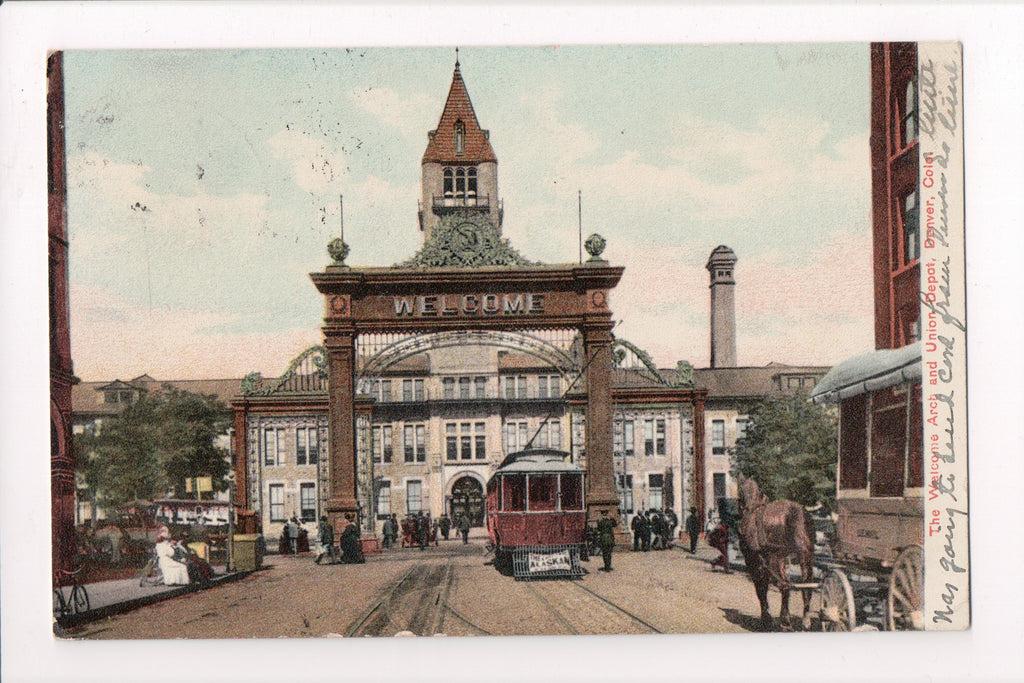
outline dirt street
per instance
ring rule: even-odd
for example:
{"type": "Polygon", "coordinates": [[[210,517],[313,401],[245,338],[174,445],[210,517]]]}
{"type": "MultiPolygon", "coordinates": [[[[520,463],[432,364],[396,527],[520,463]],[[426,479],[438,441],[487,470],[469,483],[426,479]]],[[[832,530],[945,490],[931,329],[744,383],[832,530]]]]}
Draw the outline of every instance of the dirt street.
{"type": "MultiPolygon", "coordinates": [[[[268,556],[264,569],[236,582],[194,593],[82,626],[72,637],[98,639],[315,637],[444,633],[451,636],[500,635],[674,633],[719,633],[757,630],[758,606],[752,585],[743,573],[726,575],[680,549],[642,553],[616,552],[613,573],[598,572],[599,558],[584,564],[589,573],[581,580],[522,582],[500,574],[493,566],[481,539],[467,545],[451,540],[429,550],[393,549],[369,558],[364,565],[317,566],[310,557],[268,556]]],[[[791,599],[791,609],[798,614],[803,605],[798,595],[791,599]]],[[[779,595],[771,592],[772,612],[777,615],[779,595]]]]}

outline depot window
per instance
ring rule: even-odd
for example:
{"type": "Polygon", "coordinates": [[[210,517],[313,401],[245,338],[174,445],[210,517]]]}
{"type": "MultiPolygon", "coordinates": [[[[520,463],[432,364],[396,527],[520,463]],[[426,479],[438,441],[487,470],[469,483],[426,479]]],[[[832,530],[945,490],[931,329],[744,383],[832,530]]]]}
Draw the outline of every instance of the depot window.
{"type": "Polygon", "coordinates": [[[715,455],[722,455],[726,453],[725,442],[725,424],[724,420],[712,420],[712,453],[715,455]]]}
{"type": "Polygon", "coordinates": [[[314,427],[300,427],[296,429],[296,465],[315,465],[318,461],[318,446],[317,429],[314,427]]]}
{"type": "Polygon", "coordinates": [[[285,521],[284,512],[284,484],[270,484],[268,491],[270,522],[281,522],[285,521]]]}
{"type": "Polygon", "coordinates": [[[405,425],[403,432],[404,461],[408,463],[417,462],[425,462],[425,425],[405,425]]]}
{"type": "Polygon", "coordinates": [[[300,483],[300,509],[301,521],[306,522],[316,522],[316,508],[315,483],[300,483]]]}
{"type": "Polygon", "coordinates": [[[408,514],[413,514],[422,510],[422,482],[417,480],[407,482],[406,489],[406,506],[408,514]]]}
{"type": "Polygon", "coordinates": [[[267,428],[264,433],[264,466],[279,466],[285,464],[285,429],[267,428]]]}
{"type": "Polygon", "coordinates": [[[377,492],[377,513],[378,517],[388,517],[391,513],[391,481],[384,480],[379,482],[377,492]]]}

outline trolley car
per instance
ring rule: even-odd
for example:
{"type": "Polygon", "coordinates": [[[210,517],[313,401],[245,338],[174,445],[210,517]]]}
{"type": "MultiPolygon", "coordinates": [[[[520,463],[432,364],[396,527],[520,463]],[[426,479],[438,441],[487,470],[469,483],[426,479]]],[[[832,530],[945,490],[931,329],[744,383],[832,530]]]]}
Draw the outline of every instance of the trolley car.
{"type": "Polygon", "coordinates": [[[488,534],[495,550],[495,566],[504,572],[510,569],[517,580],[556,576],[580,576],[584,573],[580,562],[586,551],[586,509],[584,497],[584,470],[572,462],[570,453],[549,449],[535,449],[508,455],[497,468],[487,484],[486,503],[488,534]]]}
{"type": "Polygon", "coordinates": [[[840,407],[839,456],[837,471],[837,526],[834,541],[817,559],[816,564],[824,578],[819,587],[821,624],[824,630],[852,630],[858,626],[902,630],[923,629],[923,540],[924,536],[921,353],[919,343],[897,350],[882,350],[849,359],[834,367],[811,393],[816,402],[837,403],[840,407]]]}

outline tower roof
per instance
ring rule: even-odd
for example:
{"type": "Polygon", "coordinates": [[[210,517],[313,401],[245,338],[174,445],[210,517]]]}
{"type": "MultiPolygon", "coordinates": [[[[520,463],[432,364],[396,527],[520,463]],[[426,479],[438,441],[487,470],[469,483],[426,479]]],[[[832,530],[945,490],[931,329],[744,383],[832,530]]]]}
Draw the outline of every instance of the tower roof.
{"type": "Polygon", "coordinates": [[[489,142],[487,133],[480,127],[461,74],[458,61],[456,62],[451,85],[445,106],[436,129],[430,133],[430,141],[423,156],[422,163],[464,163],[497,162],[496,156],[489,142]],[[460,121],[464,127],[464,139],[461,154],[456,150],[456,125],[460,121]]]}

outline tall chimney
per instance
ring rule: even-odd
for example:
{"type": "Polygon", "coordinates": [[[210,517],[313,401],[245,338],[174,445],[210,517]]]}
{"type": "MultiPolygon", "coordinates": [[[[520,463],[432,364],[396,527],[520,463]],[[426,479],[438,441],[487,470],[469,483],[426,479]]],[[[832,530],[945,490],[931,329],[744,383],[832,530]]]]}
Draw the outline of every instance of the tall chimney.
{"type": "Polygon", "coordinates": [[[710,341],[710,367],[736,367],[734,280],[734,266],[738,259],[732,250],[727,246],[719,245],[712,252],[706,265],[710,275],[711,332],[710,341]]]}

